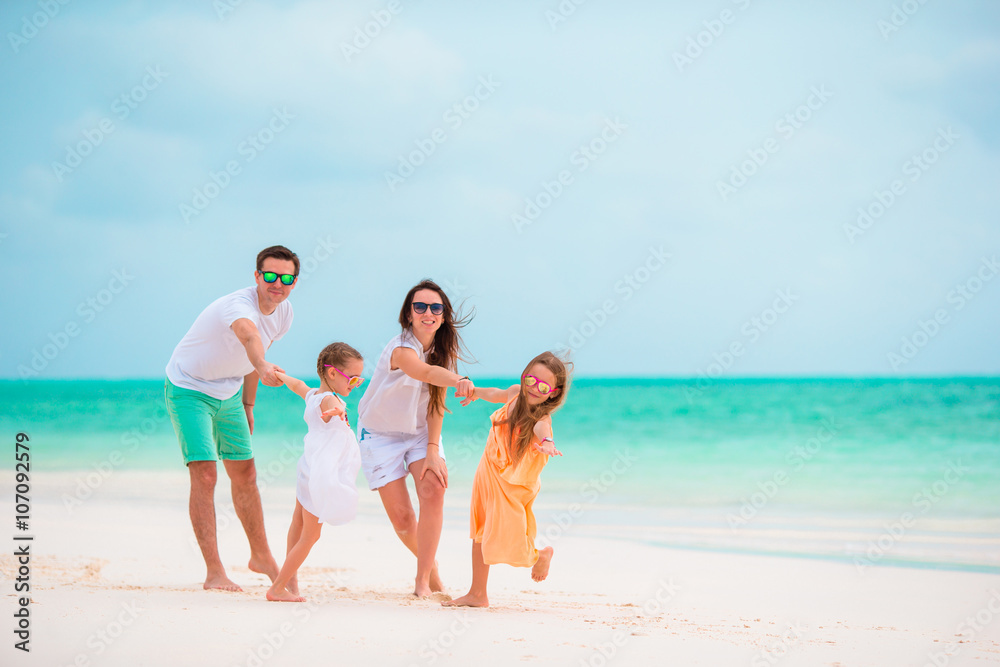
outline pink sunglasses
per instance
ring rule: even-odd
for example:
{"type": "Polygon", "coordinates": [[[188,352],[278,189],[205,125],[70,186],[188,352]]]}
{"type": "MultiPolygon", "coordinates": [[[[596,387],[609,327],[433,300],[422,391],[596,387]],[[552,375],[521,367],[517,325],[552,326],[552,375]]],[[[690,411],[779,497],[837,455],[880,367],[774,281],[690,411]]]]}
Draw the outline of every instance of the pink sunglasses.
{"type": "Polygon", "coordinates": [[[358,387],[363,383],[365,379],[360,376],[347,376],[344,372],[332,365],[324,364],[324,367],[328,368],[332,368],[339,373],[343,377],[348,380],[348,388],[352,389],[358,387]]]}
{"type": "Polygon", "coordinates": [[[536,386],[539,393],[543,395],[558,391],[558,387],[553,387],[549,384],[541,380],[535,376],[526,374],[522,378],[523,383],[528,387],[536,386]]]}

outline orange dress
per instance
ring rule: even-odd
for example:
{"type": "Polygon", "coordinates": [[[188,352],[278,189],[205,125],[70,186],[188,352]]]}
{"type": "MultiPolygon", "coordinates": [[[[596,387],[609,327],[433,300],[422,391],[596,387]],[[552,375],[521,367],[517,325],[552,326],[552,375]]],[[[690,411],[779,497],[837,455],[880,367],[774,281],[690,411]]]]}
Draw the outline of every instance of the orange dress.
{"type": "MultiPolygon", "coordinates": [[[[540,488],[540,474],[549,457],[530,445],[516,466],[511,465],[508,449],[509,438],[506,424],[507,412],[511,404],[507,403],[491,415],[491,426],[486,447],[475,474],[473,485],[470,518],[470,531],[473,541],[481,543],[484,562],[491,565],[501,563],[522,567],[531,567],[538,560],[538,551],[535,547],[536,526],[532,505],[540,488]]],[[[533,438],[532,444],[539,443],[538,438],[533,438]]]]}

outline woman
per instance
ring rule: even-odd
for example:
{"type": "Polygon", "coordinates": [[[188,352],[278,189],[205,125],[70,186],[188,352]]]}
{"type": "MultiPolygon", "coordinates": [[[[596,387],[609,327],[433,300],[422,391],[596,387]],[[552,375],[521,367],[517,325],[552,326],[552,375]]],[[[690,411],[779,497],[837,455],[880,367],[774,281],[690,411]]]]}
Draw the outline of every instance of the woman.
{"type": "Polygon", "coordinates": [[[414,595],[424,597],[443,590],[435,560],[443,522],[443,497],[448,477],[441,440],[446,388],[455,387],[457,397],[471,396],[475,388],[472,381],[456,372],[463,345],[458,332],[470,319],[455,319],[449,299],[436,283],[425,279],[408,292],[399,315],[402,332],[391,340],[382,351],[369,385],[359,404],[358,437],[364,473],[371,489],[378,490],[388,516],[399,538],[418,557],[414,595]],[[415,515],[406,484],[407,473],[413,474],[419,502],[419,521],[415,515]]]}

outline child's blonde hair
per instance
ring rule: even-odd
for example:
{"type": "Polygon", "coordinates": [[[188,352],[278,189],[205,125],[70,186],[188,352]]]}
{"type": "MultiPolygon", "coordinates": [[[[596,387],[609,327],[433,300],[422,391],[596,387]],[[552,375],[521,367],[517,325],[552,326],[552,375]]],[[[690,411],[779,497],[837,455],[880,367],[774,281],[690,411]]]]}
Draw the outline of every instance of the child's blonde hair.
{"type": "Polygon", "coordinates": [[[354,359],[363,361],[363,357],[356,349],[344,342],[335,342],[326,346],[319,354],[317,362],[317,372],[321,380],[325,378],[326,366],[334,366],[343,370],[343,366],[349,361],[354,359]]]}
{"type": "Polygon", "coordinates": [[[551,352],[545,351],[537,356],[529,362],[522,373],[521,378],[538,362],[554,373],[556,380],[554,390],[541,404],[530,405],[527,400],[527,389],[521,379],[518,399],[513,409],[509,411],[505,424],[508,430],[509,438],[508,450],[512,465],[516,465],[527,450],[533,437],[533,430],[538,421],[551,414],[563,404],[568,390],[568,384],[573,363],[561,359],[551,352]]]}

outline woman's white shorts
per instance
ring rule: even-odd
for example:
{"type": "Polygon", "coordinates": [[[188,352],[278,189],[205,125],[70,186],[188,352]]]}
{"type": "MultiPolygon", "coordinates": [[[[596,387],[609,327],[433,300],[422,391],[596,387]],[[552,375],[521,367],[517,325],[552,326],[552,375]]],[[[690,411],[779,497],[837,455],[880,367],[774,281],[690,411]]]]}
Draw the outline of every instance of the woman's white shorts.
{"type": "MultiPolygon", "coordinates": [[[[363,423],[358,423],[358,440],[364,474],[371,490],[375,490],[391,482],[406,477],[410,464],[425,458],[427,454],[428,432],[424,431],[415,434],[397,433],[377,433],[365,430],[363,423]]],[[[443,437],[439,445],[439,454],[444,459],[443,437]]]]}

